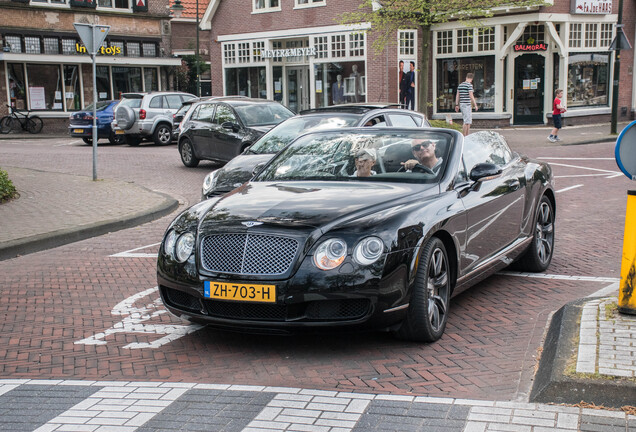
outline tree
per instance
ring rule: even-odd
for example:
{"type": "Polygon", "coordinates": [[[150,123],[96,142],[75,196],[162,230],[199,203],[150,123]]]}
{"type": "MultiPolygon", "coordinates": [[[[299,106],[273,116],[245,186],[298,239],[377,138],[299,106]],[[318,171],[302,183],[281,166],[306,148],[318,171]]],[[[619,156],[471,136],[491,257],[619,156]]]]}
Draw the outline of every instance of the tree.
{"type": "MultiPolygon", "coordinates": [[[[364,22],[371,22],[371,30],[376,37],[372,46],[377,53],[383,51],[388,44],[394,43],[396,30],[407,29],[417,29],[420,36],[420,45],[422,49],[422,54],[419,58],[418,70],[425,74],[430,68],[430,51],[431,25],[452,21],[457,21],[458,25],[473,26],[479,26],[478,18],[492,17],[498,8],[509,7],[533,7],[550,5],[543,0],[381,0],[361,0],[359,10],[342,14],[342,23],[349,24],[364,22]]],[[[428,106],[429,79],[419,79],[417,83],[418,87],[418,99],[423,107],[428,106]]]]}
{"type": "MultiPolygon", "coordinates": [[[[188,92],[196,95],[197,93],[196,89],[197,83],[196,71],[197,69],[197,59],[195,55],[186,55],[182,57],[182,65],[176,69],[177,90],[179,90],[188,92]]],[[[200,75],[210,70],[210,67],[200,56],[198,60],[200,75]]]]}

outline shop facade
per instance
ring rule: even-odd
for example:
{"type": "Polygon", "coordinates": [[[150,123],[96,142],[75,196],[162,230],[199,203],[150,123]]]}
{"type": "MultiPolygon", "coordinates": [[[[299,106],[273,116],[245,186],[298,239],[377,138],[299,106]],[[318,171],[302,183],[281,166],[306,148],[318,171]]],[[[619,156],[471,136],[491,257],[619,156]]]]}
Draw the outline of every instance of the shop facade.
{"type": "MultiPolygon", "coordinates": [[[[554,0],[553,6],[529,8],[508,8],[480,21],[480,28],[471,28],[454,21],[432,27],[430,71],[415,70],[416,78],[428,79],[432,106],[425,109],[431,118],[460,119],[454,108],[456,88],[469,71],[476,75],[473,83],[480,110],[474,114],[475,123],[490,126],[545,124],[550,120],[555,89],[562,88],[567,109],[566,124],[608,120],[611,112],[614,54],[609,47],[616,34],[617,1],[554,0]]],[[[403,60],[406,73],[412,60],[417,65],[422,52],[418,45],[419,36],[416,30],[397,31],[395,42],[380,54],[370,50],[373,34],[368,23],[353,25],[334,25],[341,13],[356,10],[360,2],[343,0],[334,7],[326,8],[328,0],[246,0],[241,8],[226,0],[211,0],[201,27],[211,31],[212,95],[241,95],[279,100],[295,111],[349,102],[398,102],[398,63],[403,60]]],[[[619,106],[619,121],[633,118],[633,76],[634,58],[632,50],[622,50],[619,106]]],[[[627,1],[623,8],[624,22],[632,23],[624,29],[628,39],[633,40],[634,6],[627,1]]],[[[416,109],[423,110],[416,101],[416,109]]]]}
{"type": "Polygon", "coordinates": [[[141,12],[135,12],[127,1],[121,0],[111,4],[123,10],[116,14],[98,7],[90,13],[77,14],[67,2],[61,1],[51,4],[6,2],[2,4],[5,26],[0,28],[2,47],[0,54],[0,97],[6,100],[0,108],[0,113],[7,113],[6,104],[18,109],[27,109],[37,112],[39,116],[45,119],[48,130],[64,129],[70,112],[80,110],[93,102],[92,61],[73,26],[75,20],[106,23],[111,29],[96,58],[96,83],[98,100],[118,99],[124,92],[163,90],[167,89],[168,76],[173,66],[180,66],[181,60],[165,57],[169,25],[168,16],[163,20],[154,17],[140,18],[141,12]],[[130,31],[131,25],[135,25],[135,32],[130,31]],[[132,17],[134,13],[136,17],[134,24],[132,17]],[[12,27],[5,23],[16,23],[12,27]]]}

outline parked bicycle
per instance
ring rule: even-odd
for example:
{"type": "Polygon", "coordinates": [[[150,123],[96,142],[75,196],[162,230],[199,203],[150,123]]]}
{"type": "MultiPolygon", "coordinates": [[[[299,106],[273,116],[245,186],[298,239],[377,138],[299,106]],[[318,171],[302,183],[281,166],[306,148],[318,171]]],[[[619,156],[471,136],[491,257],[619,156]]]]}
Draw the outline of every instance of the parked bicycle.
{"type": "Polygon", "coordinates": [[[0,133],[6,134],[19,127],[23,130],[33,134],[40,133],[43,127],[43,122],[41,118],[35,115],[31,115],[31,111],[27,109],[26,113],[20,110],[18,110],[9,105],[7,105],[10,111],[9,115],[3,117],[0,121],[0,133]]]}

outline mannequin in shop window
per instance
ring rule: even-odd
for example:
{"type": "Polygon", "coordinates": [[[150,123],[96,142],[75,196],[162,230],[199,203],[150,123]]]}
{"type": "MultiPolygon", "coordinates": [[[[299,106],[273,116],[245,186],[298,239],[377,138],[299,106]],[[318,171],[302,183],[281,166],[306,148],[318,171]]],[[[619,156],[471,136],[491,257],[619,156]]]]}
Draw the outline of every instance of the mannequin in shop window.
{"type": "Polygon", "coordinates": [[[358,66],[354,64],[352,67],[352,73],[350,74],[350,78],[354,78],[353,83],[354,96],[353,97],[353,102],[359,102],[360,98],[360,74],[358,71],[358,66]]]}
{"type": "Polygon", "coordinates": [[[332,86],[332,97],[334,106],[335,105],[344,103],[344,84],[342,80],[342,75],[338,74],[337,76],[337,80],[332,86]]]}

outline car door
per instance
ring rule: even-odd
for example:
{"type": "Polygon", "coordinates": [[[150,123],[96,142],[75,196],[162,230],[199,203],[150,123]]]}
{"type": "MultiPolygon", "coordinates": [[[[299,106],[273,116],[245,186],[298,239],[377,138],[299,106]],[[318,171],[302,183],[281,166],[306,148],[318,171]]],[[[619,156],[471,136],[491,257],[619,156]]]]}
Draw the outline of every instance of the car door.
{"type": "Polygon", "coordinates": [[[194,109],[189,121],[191,123],[188,127],[188,133],[190,137],[196,153],[199,157],[208,159],[213,157],[214,151],[214,138],[215,126],[213,123],[214,118],[215,104],[211,103],[202,103],[194,109]]]}
{"type": "Polygon", "coordinates": [[[239,153],[242,144],[243,128],[234,110],[227,104],[220,103],[217,106],[214,119],[214,128],[213,137],[215,158],[223,160],[229,160],[235,157],[239,153]],[[230,128],[230,124],[235,126],[230,128]],[[226,127],[222,127],[225,123],[226,127]]]}
{"type": "Polygon", "coordinates": [[[487,133],[472,134],[465,138],[462,158],[463,166],[458,177],[463,177],[464,185],[471,183],[471,187],[463,187],[461,195],[466,212],[467,224],[467,236],[465,251],[462,257],[462,266],[468,273],[510,245],[520,237],[522,220],[525,203],[525,177],[523,164],[519,157],[514,155],[500,135],[487,133]],[[501,175],[472,184],[469,178],[470,170],[479,163],[493,163],[502,169],[501,175]]]}

